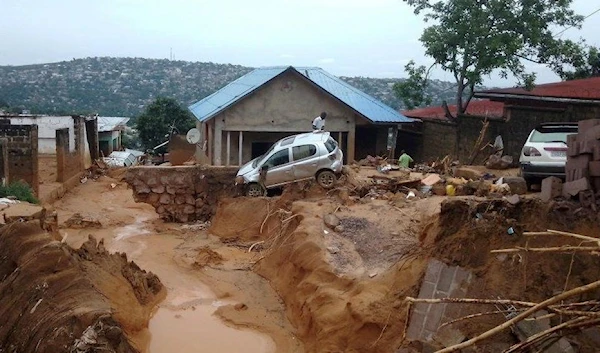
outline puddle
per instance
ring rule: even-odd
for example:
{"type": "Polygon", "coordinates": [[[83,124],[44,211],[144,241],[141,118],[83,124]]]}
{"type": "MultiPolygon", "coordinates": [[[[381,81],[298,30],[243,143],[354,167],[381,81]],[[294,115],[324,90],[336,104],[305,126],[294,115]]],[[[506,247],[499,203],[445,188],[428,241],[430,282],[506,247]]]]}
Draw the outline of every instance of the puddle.
{"type": "Polygon", "coordinates": [[[213,303],[189,307],[184,310],[175,310],[165,307],[160,307],[151,320],[148,328],[150,339],[147,353],[162,353],[173,352],[173,347],[177,347],[177,353],[210,353],[214,352],[241,353],[268,353],[275,352],[275,345],[270,337],[248,330],[240,330],[226,326],[216,317],[212,315],[219,303],[213,303]]]}
{"type": "Polygon", "coordinates": [[[212,314],[220,306],[236,303],[217,300],[213,292],[189,270],[178,266],[173,260],[173,249],[182,241],[166,234],[156,235],[145,229],[147,218],[138,218],[135,223],[116,229],[114,239],[110,247],[110,251],[122,251],[127,253],[130,260],[134,260],[140,267],[157,274],[168,292],[167,297],[150,320],[148,329],[133,338],[146,353],[169,353],[175,351],[179,353],[202,353],[207,352],[242,353],[272,353],[276,351],[275,343],[269,336],[252,330],[243,330],[229,327],[212,314]]]}

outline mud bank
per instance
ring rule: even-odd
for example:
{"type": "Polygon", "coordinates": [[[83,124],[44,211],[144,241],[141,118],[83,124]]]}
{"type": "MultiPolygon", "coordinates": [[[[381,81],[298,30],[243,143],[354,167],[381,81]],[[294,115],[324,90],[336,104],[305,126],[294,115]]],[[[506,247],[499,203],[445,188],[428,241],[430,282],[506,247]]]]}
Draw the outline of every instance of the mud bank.
{"type": "Polygon", "coordinates": [[[145,166],[127,169],[124,180],[132,187],[135,201],[147,203],[153,206],[161,218],[166,221],[185,222],[198,220],[203,221],[209,220],[215,213],[218,200],[223,197],[233,196],[239,193],[240,189],[235,186],[235,176],[238,168],[224,167],[214,167],[192,166],[164,167],[145,166]]]}
{"type": "MultiPolygon", "coordinates": [[[[544,204],[534,199],[525,199],[514,205],[503,199],[458,198],[454,199],[425,199],[402,205],[366,200],[348,207],[342,206],[337,198],[320,196],[316,199],[288,202],[277,200],[235,198],[222,201],[213,222],[213,233],[227,243],[244,244],[261,256],[252,269],[269,281],[285,303],[287,316],[308,352],[414,352],[433,351],[471,338],[504,322],[504,315],[489,315],[448,325],[444,323],[467,315],[499,309],[472,305],[441,306],[437,309],[409,306],[405,297],[438,298],[453,296],[471,298],[497,298],[540,302],[563,291],[598,280],[600,276],[600,259],[588,254],[515,254],[499,256],[490,250],[523,246],[533,247],[574,245],[572,239],[561,237],[525,237],[522,231],[541,231],[550,228],[573,231],[596,237],[600,229],[594,217],[587,219],[575,208],[544,204]],[[341,228],[326,226],[325,215],[336,214],[341,228]]],[[[501,352],[519,342],[519,338],[509,330],[470,348],[474,352],[501,352]]],[[[593,339],[600,331],[568,334],[564,347],[575,346],[581,352],[596,352],[599,344],[593,339]]],[[[557,325],[560,318],[553,317],[547,324],[557,325]]],[[[581,300],[597,298],[600,293],[595,293],[581,300]]]]}
{"type": "Polygon", "coordinates": [[[109,254],[104,248],[103,243],[91,238],[78,250],[53,239],[48,233],[42,231],[37,221],[15,223],[5,226],[0,230],[0,351],[7,352],[135,352],[139,351],[127,339],[128,335],[146,327],[152,310],[164,295],[163,286],[156,276],[140,269],[136,264],[129,262],[124,254],[109,254]]]}

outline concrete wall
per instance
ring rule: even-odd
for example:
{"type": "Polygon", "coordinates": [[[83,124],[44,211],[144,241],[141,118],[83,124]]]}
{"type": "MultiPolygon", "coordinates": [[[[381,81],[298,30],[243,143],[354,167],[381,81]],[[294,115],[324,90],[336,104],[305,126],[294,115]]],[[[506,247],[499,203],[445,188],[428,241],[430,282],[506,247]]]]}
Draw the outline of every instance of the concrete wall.
{"type": "MultiPolygon", "coordinates": [[[[0,121],[0,138],[5,138],[6,148],[8,156],[8,183],[22,181],[26,183],[31,187],[35,194],[39,196],[38,152],[38,129],[37,125],[11,125],[9,119],[0,121]]],[[[4,161],[1,162],[6,165],[4,161]]]]}
{"type": "Polygon", "coordinates": [[[62,183],[77,175],[86,168],[86,160],[90,157],[89,148],[86,142],[87,138],[85,128],[85,121],[83,117],[74,117],[74,133],[72,137],[68,128],[55,130],[57,165],[57,181],[62,183]],[[73,146],[69,141],[74,140],[73,146]]]}
{"type": "MultiPolygon", "coordinates": [[[[344,150],[345,154],[354,155],[354,142],[355,125],[369,123],[358,116],[349,108],[329,95],[297,73],[289,72],[276,78],[252,94],[212,119],[205,128],[199,124],[198,129],[205,130],[206,138],[213,144],[206,153],[215,165],[226,164],[227,156],[227,131],[231,131],[230,146],[230,163],[238,164],[238,155],[234,154],[240,141],[232,136],[238,136],[237,131],[243,131],[243,163],[248,162],[250,154],[246,151],[247,147],[257,135],[250,135],[246,138],[246,132],[266,132],[281,133],[281,137],[296,133],[311,131],[312,120],[323,111],[327,111],[326,130],[333,132],[335,138],[337,132],[348,132],[348,141],[352,141],[349,150],[344,150]]],[[[264,136],[259,138],[268,138],[264,136]]]]}
{"type": "Polygon", "coordinates": [[[154,206],[160,217],[166,221],[187,222],[198,220],[203,221],[210,220],[216,211],[218,200],[223,197],[232,197],[238,195],[243,190],[235,186],[235,176],[238,168],[189,166],[168,167],[152,166],[129,167],[124,178],[132,189],[136,202],[144,202],[154,206]]]}
{"type": "Polygon", "coordinates": [[[70,145],[74,147],[74,121],[72,116],[33,116],[29,117],[10,117],[11,125],[31,125],[36,124],[38,127],[38,153],[43,154],[54,154],[56,151],[56,136],[55,131],[58,129],[68,128],[71,138],[70,145]]]}

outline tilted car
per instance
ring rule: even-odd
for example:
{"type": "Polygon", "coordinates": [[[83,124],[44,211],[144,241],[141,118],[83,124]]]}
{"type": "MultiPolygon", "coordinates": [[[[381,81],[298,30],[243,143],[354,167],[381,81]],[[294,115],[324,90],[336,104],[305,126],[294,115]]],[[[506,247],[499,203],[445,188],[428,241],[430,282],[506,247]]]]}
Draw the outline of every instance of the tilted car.
{"type": "Polygon", "coordinates": [[[519,162],[520,162],[521,174],[526,181],[528,186],[546,177],[553,176],[561,178],[565,178],[565,168],[567,157],[567,137],[568,135],[577,133],[577,123],[545,123],[538,126],[532,130],[522,149],[519,162]]]}
{"type": "Polygon", "coordinates": [[[246,184],[246,195],[255,197],[263,195],[266,190],[261,186],[261,170],[265,176],[263,184],[268,189],[294,182],[316,178],[317,183],[324,188],[330,188],[334,186],[337,174],[341,172],[343,164],[343,154],[335,140],[331,137],[329,132],[312,132],[289,136],[278,141],[263,155],[252,160],[241,167],[236,175],[236,184],[246,184]]]}

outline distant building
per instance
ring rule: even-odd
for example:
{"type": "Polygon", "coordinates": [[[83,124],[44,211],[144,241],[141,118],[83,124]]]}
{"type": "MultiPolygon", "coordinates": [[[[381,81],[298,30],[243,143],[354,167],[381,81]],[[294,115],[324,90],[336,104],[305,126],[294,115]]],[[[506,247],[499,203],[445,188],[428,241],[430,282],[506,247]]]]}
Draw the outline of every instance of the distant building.
{"type": "MultiPolygon", "coordinates": [[[[237,79],[211,95],[190,106],[190,110],[198,120],[197,126],[201,133],[201,141],[197,144],[196,161],[216,165],[237,165],[242,164],[266,152],[273,143],[287,135],[311,131],[312,120],[322,112],[327,112],[325,128],[338,141],[347,161],[357,160],[368,155],[387,154],[388,136],[396,136],[400,125],[409,125],[414,121],[318,67],[261,67],[237,79]]],[[[401,132],[397,140],[401,140],[406,136],[401,132]]]]}
{"type": "MultiPolygon", "coordinates": [[[[469,157],[473,155],[475,142],[479,138],[485,119],[490,123],[483,137],[484,144],[493,141],[498,134],[503,137],[504,154],[512,156],[518,162],[522,147],[532,129],[541,123],[550,122],[575,122],[586,119],[600,118],[600,77],[537,85],[531,90],[520,88],[495,89],[475,92],[475,99],[469,105],[466,112],[450,120],[442,107],[428,107],[401,112],[406,116],[420,120],[420,131],[421,137],[418,142],[418,159],[434,160],[448,155],[465,163],[469,162],[469,157]]],[[[484,149],[474,162],[482,162],[488,155],[484,149]]],[[[456,106],[448,106],[451,113],[456,116],[456,106]]]]}
{"type": "Polygon", "coordinates": [[[130,118],[126,117],[97,117],[98,123],[98,134],[99,146],[101,153],[105,156],[109,156],[114,151],[120,151],[123,149],[122,142],[123,133],[130,118]]]}

